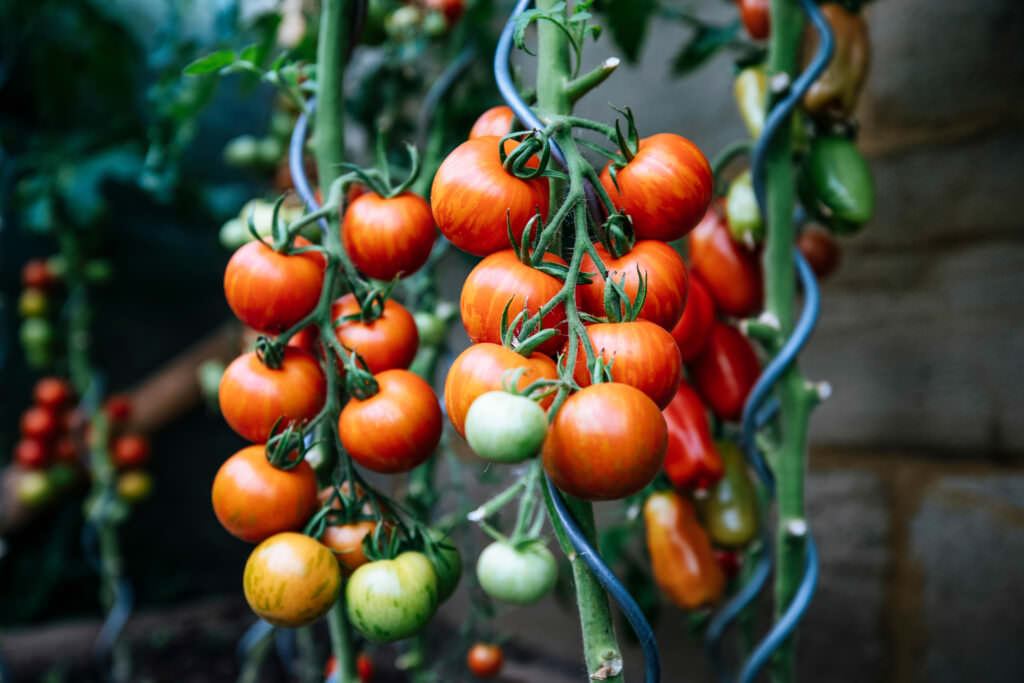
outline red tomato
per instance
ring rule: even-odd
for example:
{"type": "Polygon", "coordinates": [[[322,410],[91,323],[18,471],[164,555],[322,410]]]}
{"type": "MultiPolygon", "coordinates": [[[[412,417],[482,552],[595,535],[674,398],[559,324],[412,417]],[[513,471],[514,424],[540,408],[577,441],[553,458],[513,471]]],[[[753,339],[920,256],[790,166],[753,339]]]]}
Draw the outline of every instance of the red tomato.
{"type": "Polygon", "coordinates": [[[655,403],[638,389],[620,383],[605,383],[587,387],[569,397],[555,416],[542,449],[542,457],[545,470],[557,486],[570,495],[586,500],[610,500],[623,498],[640,491],[654,479],[664,462],[667,439],[665,421],[655,403]]]}
{"type": "MultiPolygon", "coordinates": [[[[649,240],[637,242],[630,252],[614,260],[602,245],[594,245],[609,274],[617,282],[625,275],[625,291],[631,299],[635,298],[639,288],[638,269],[648,280],[647,296],[639,317],[655,323],[668,330],[672,330],[681,317],[686,305],[688,288],[688,276],[685,264],[673,248],[662,242],[649,240]]],[[[593,282],[578,289],[581,309],[596,316],[606,316],[604,305],[605,283],[600,277],[596,266],[589,255],[583,255],[581,270],[594,274],[593,282]]]]}
{"type": "Polygon", "coordinates": [[[57,430],[57,419],[55,413],[50,408],[34,405],[22,414],[20,422],[20,429],[22,436],[26,438],[45,439],[51,438],[57,430]]]}
{"type": "MultiPolygon", "coordinates": [[[[338,339],[346,348],[356,351],[365,361],[370,372],[374,374],[385,370],[408,367],[415,356],[419,341],[418,333],[413,316],[403,306],[392,298],[385,301],[382,315],[374,321],[364,323],[358,320],[350,320],[337,325],[335,332],[338,339]]],[[[359,304],[353,294],[346,294],[332,304],[331,318],[335,321],[344,316],[358,314],[360,310],[359,304]]]]}
{"type": "Polygon", "coordinates": [[[111,455],[114,465],[119,468],[126,468],[139,467],[149,460],[151,450],[149,440],[144,436],[136,434],[125,434],[114,439],[111,446],[111,455]]]}
{"type": "Polygon", "coordinates": [[[503,652],[500,646],[492,644],[476,643],[470,649],[467,655],[467,666],[474,675],[481,678],[489,678],[497,676],[501,671],[503,664],[503,652]]]}
{"type": "MultiPolygon", "coordinates": [[[[522,367],[528,368],[520,378],[516,388],[522,389],[539,379],[557,379],[558,372],[554,362],[549,357],[535,352],[528,358],[496,344],[482,343],[470,346],[455,359],[447,374],[444,393],[444,401],[447,414],[453,426],[460,435],[465,436],[464,427],[466,416],[472,403],[481,395],[490,391],[502,389],[502,383],[506,372],[522,367]]],[[[539,403],[545,409],[551,405],[554,397],[549,397],[539,403]]]]}
{"type": "MultiPolygon", "coordinates": [[[[534,314],[561,290],[563,283],[551,276],[522,263],[511,248],[488,255],[469,273],[463,285],[460,301],[460,311],[463,324],[471,341],[475,343],[484,342],[501,343],[500,326],[503,311],[511,299],[508,314],[509,322],[526,307],[530,315],[534,314]]],[[[549,355],[555,355],[564,343],[567,329],[564,306],[560,304],[542,319],[543,329],[556,329],[560,333],[537,349],[549,355]]],[[[545,254],[544,260],[565,265],[564,261],[555,255],[545,254]]]]}
{"type": "Polygon", "coordinates": [[[762,40],[769,37],[771,25],[770,18],[770,0],[738,0],[742,21],[750,37],[756,40],[762,40]]]}
{"type": "Polygon", "coordinates": [[[311,353],[315,353],[316,343],[319,337],[319,329],[314,325],[310,325],[298,331],[289,341],[287,345],[299,348],[311,353]]]}
{"type": "Polygon", "coordinates": [[[723,573],[727,579],[731,579],[737,575],[742,565],[741,557],[736,551],[730,550],[714,549],[713,554],[723,573]]]}
{"type": "Polygon", "coordinates": [[[109,419],[115,422],[123,422],[128,420],[131,416],[132,410],[131,399],[125,395],[113,395],[108,398],[104,405],[104,410],[109,419]]]}
{"type": "Polygon", "coordinates": [[[473,125],[468,137],[470,140],[486,136],[492,136],[503,137],[511,132],[515,116],[513,112],[509,107],[503,105],[490,108],[481,114],[473,125]]]}
{"type": "MultiPolygon", "coordinates": [[[[612,361],[611,375],[612,381],[633,386],[647,395],[662,409],[672,401],[683,375],[683,368],[678,349],[672,336],[663,328],[648,321],[639,320],[632,322],[594,324],[587,327],[587,332],[596,353],[606,361],[612,361]]],[[[578,352],[574,378],[581,387],[590,386],[591,380],[584,351],[581,347],[578,352]]]]}
{"type": "Polygon", "coordinates": [[[461,17],[465,9],[465,0],[423,0],[422,4],[425,9],[437,11],[444,15],[448,26],[450,27],[457,23],[461,17]]]}
{"type": "Polygon", "coordinates": [[[229,533],[242,540],[253,543],[259,542],[279,532],[301,530],[319,507],[317,482],[314,470],[305,460],[288,471],[274,467],[267,459],[264,444],[245,447],[223,463],[216,474],[212,489],[212,501],[215,514],[222,525],[229,533]]]}
{"type": "Polygon", "coordinates": [[[389,281],[398,276],[407,277],[421,268],[430,256],[436,234],[430,206],[426,200],[413,192],[405,192],[395,197],[385,198],[372,191],[363,194],[350,204],[344,215],[342,234],[345,249],[356,267],[371,278],[389,281]]]}
{"type": "Polygon", "coordinates": [[[39,439],[33,438],[23,438],[15,444],[14,453],[14,462],[21,467],[29,469],[41,469],[48,466],[50,459],[50,454],[45,442],[39,439]]]}
{"type": "Polygon", "coordinates": [[[741,317],[755,313],[762,308],[762,281],[760,264],[756,253],[747,250],[733,240],[723,217],[712,207],[698,226],[688,237],[689,257],[693,271],[700,275],[718,309],[730,316],[741,317]]]}
{"type": "MultiPolygon", "coordinates": [[[[361,683],[371,683],[375,672],[375,668],[372,659],[364,653],[360,653],[357,657],[356,664],[357,672],[361,683]]],[[[330,678],[338,669],[337,661],[332,654],[328,659],[325,669],[325,678],[330,678]]]]}
{"type": "MultiPolygon", "coordinates": [[[[474,255],[483,256],[509,247],[507,220],[511,223],[513,237],[519,241],[527,223],[539,211],[546,219],[548,208],[548,186],[545,178],[526,180],[515,177],[503,168],[498,152],[499,138],[490,135],[465,141],[449,154],[436,173],[431,190],[431,202],[434,219],[441,232],[457,247],[474,255]]],[[[505,148],[514,147],[514,142],[505,148]]]]}
{"type": "Polygon", "coordinates": [[[406,370],[396,369],[375,374],[379,392],[363,401],[353,396],[342,411],[339,420],[339,432],[342,444],[356,462],[375,472],[394,473],[409,471],[429,458],[439,443],[443,427],[443,416],[436,396],[428,383],[417,375],[406,370]]]}
{"type": "Polygon", "coordinates": [[[234,360],[224,372],[219,389],[219,402],[224,418],[237,433],[251,442],[264,443],[270,436],[275,422],[283,416],[281,430],[289,424],[312,419],[322,409],[326,395],[326,380],[315,358],[303,350],[290,346],[285,348],[282,366],[277,369],[268,368],[258,358],[255,352],[246,353],[234,360]]]}
{"type": "Polygon", "coordinates": [[[631,217],[636,239],[670,241],[682,237],[696,226],[705,212],[712,198],[712,175],[709,163],[697,146],[685,138],[674,134],[664,133],[640,139],[636,156],[616,173],[617,189],[611,177],[609,163],[601,173],[600,180],[615,206],[620,208],[631,217]]]}
{"type": "Polygon", "coordinates": [[[78,458],[77,450],[72,439],[66,436],[60,438],[55,442],[53,452],[56,461],[69,464],[73,464],[77,462],[78,458]]]}
{"type": "Polygon", "coordinates": [[[797,240],[797,246],[817,278],[822,280],[830,276],[839,265],[841,257],[840,248],[837,242],[827,231],[812,228],[804,231],[797,240]]]}
{"type": "Polygon", "coordinates": [[[708,406],[722,419],[733,421],[740,419],[747,396],[760,375],[760,366],[755,352],[749,341],[736,328],[716,321],[704,351],[693,362],[690,367],[694,384],[708,406]]]}
{"type": "Polygon", "coordinates": [[[34,399],[38,404],[55,410],[61,408],[71,399],[73,392],[69,382],[61,378],[55,377],[47,377],[39,380],[35,385],[33,395],[34,399]]]}
{"type": "Polygon", "coordinates": [[[687,363],[694,359],[705,346],[712,326],[715,320],[715,305],[705,285],[699,276],[695,272],[690,274],[690,289],[685,309],[679,321],[671,332],[678,346],[683,362],[687,363]]]}
{"type": "MultiPolygon", "coordinates": [[[[252,241],[237,249],[228,263],[224,277],[224,291],[229,305],[237,317],[245,324],[262,332],[277,334],[296,324],[312,311],[319,300],[324,279],[325,261],[321,253],[311,252],[290,255],[279,253],[259,241],[252,241]]],[[[310,242],[298,236],[294,243],[296,247],[308,246],[310,242]]]]}
{"type": "Polygon", "coordinates": [[[28,289],[36,289],[45,291],[51,288],[56,282],[57,278],[50,267],[45,260],[38,259],[34,259],[25,263],[21,272],[21,280],[23,288],[28,289]]]}
{"type": "Polygon", "coordinates": [[[664,470],[674,486],[679,489],[706,488],[720,479],[724,472],[723,463],[714,445],[705,405],[695,390],[685,380],[680,385],[675,397],[663,412],[667,427],[668,441],[664,470]]]}

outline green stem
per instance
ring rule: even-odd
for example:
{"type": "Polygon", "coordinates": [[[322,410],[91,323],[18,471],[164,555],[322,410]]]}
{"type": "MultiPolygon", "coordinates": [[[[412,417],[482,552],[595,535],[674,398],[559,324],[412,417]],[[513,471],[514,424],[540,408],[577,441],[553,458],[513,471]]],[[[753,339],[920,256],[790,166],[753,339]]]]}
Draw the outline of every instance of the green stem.
{"type": "Polygon", "coordinates": [[[327,620],[332,653],[338,665],[339,677],[339,683],[359,683],[356,667],[356,656],[353,648],[345,611],[344,592],[342,592],[337,601],[327,613],[327,620]]]}
{"type": "Polygon", "coordinates": [[[317,82],[317,111],[314,128],[315,152],[321,189],[325,193],[332,181],[340,174],[341,164],[344,160],[344,103],[343,84],[346,59],[349,27],[347,19],[350,0],[323,0],[319,28],[317,60],[318,67],[317,82]]]}
{"type": "Polygon", "coordinates": [[[274,630],[271,629],[256,643],[246,653],[238,679],[236,683],[258,683],[260,676],[260,671],[262,665],[269,653],[273,642],[274,630]]]}

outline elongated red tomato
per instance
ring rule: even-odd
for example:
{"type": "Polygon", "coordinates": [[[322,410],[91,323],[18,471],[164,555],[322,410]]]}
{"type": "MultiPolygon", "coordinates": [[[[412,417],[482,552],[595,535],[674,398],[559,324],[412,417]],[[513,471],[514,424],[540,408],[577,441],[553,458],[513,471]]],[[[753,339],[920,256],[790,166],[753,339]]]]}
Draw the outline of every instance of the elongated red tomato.
{"type": "Polygon", "coordinates": [[[713,327],[706,347],[690,366],[693,381],[700,394],[716,415],[725,420],[736,421],[741,417],[744,403],[760,374],[760,366],[755,352],[751,344],[736,328],[717,321],[713,327]]]}
{"type": "MultiPolygon", "coordinates": [[[[523,367],[527,368],[520,378],[516,388],[522,389],[539,379],[557,379],[558,373],[554,361],[542,354],[535,352],[528,358],[497,344],[482,343],[472,345],[456,358],[447,374],[444,393],[445,409],[452,424],[460,435],[465,436],[465,419],[471,405],[478,397],[487,392],[502,389],[502,383],[506,372],[523,367]]],[[[539,403],[546,410],[551,404],[554,397],[548,397],[539,403]]]]}
{"type": "Polygon", "coordinates": [[[715,304],[707,290],[706,286],[696,272],[691,272],[689,281],[690,285],[686,306],[680,319],[671,332],[678,346],[683,362],[687,363],[694,359],[705,346],[715,319],[715,304]]]}
{"type": "Polygon", "coordinates": [[[601,172],[600,181],[616,207],[621,207],[632,219],[636,239],[670,241],[680,238],[696,226],[705,212],[712,198],[712,175],[709,163],[697,146],[682,136],[668,133],[663,133],[640,139],[636,156],[616,172],[617,189],[610,173],[610,164],[601,172]]]}
{"type": "Polygon", "coordinates": [[[570,495],[586,500],[614,500],[637,493],[653,480],[663,465],[667,440],[665,421],[655,403],[638,389],[620,383],[605,383],[587,387],[569,397],[562,406],[551,425],[542,450],[543,467],[556,485],[570,495]]]}
{"type": "Polygon", "coordinates": [[[738,0],[742,21],[750,37],[756,40],[762,40],[769,37],[771,24],[770,17],[770,0],[738,0]]]}
{"type": "MultiPolygon", "coordinates": [[[[435,222],[442,233],[458,248],[475,255],[483,256],[509,247],[507,221],[511,224],[513,236],[518,242],[527,223],[539,211],[546,218],[548,207],[548,190],[546,178],[524,180],[514,176],[503,168],[498,152],[500,137],[485,136],[462,143],[447,156],[435,175],[431,192],[431,204],[435,222]]],[[[515,147],[513,142],[506,149],[515,147]]]]}
{"type": "MultiPolygon", "coordinates": [[[[683,375],[683,367],[675,341],[664,328],[645,320],[630,322],[593,324],[586,328],[595,352],[607,362],[612,362],[611,373],[612,381],[630,385],[642,391],[662,409],[672,401],[683,375]]],[[[585,354],[580,348],[573,377],[581,387],[589,386],[592,380],[587,367],[585,354]]]]}
{"type": "Polygon", "coordinates": [[[285,351],[281,367],[277,369],[268,368],[258,358],[255,352],[246,353],[234,360],[223,373],[219,389],[219,402],[224,419],[242,437],[252,442],[263,443],[269,438],[275,422],[283,417],[281,429],[291,423],[312,419],[323,406],[326,394],[326,380],[314,356],[299,348],[288,346],[285,351]]]}
{"type": "Polygon", "coordinates": [[[756,253],[747,250],[732,239],[724,218],[712,207],[698,226],[688,237],[688,244],[691,267],[702,279],[719,310],[728,315],[738,317],[754,314],[761,309],[763,295],[760,263],[756,253]]]}
{"type": "Polygon", "coordinates": [[[705,405],[698,394],[687,382],[683,381],[671,403],[662,411],[667,425],[668,441],[664,471],[677,489],[706,488],[720,479],[724,473],[723,464],[713,441],[705,405]]]}
{"type": "Polygon", "coordinates": [[[397,369],[384,371],[374,376],[379,388],[378,393],[364,400],[353,397],[342,411],[339,420],[339,432],[342,444],[355,461],[374,472],[392,473],[409,471],[430,457],[440,441],[443,426],[440,405],[429,384],[417,375],[406,370],[397,369]]]}
{"type": "MultiPolygon", "coordinates": [[[[501,343],[500,326],[503,311],[509,302],[508,315],[509,322],[526,307],[531,317],[562,289],[562,284],[558,279],[522,263],[512,248],[491,254],[483,259],[468,275],[463,285],[460,301],[460,311],[463,324],[472,343],[486,342],[501,343]]],[[[551,356],[562,347],[566,334],[565,306],[559,304],[541,320],[544,329],[555,329],[560,332],[538,349],[551,356]]],[[[554,255],[546,254],[543,260],[565,265],[565,261],[554,255]]]]}
{"type": "MultiPolygon", "coordinates": [[[[673,248],[663,242],[648,240],[637,242],[629,253],[615,259],[600,245],[595,245],[597,252],[608,271],[609,276],[618,282],[625,276],[625,291],[632,300],[639,290],[640,279],[637,271],[648,279],[647,297],[638,317],[655,323],[668,330],[672,330],[682,315],[686,305],[688,290],[688,276],[685,264],[673,248]]],[[[582,271],[594,274],[592,282],[578,288],[581,309],[596,316],[606,316],[604,305],[605,282],[601,279],[596,266],[589,254],[582,257],[582,271]]]]}
{"type": "Polygon", "coordinates": [[[655,579],[661,589],[672,602],[682,609],[693,609],[719,601],[725,589],[724,573],[715,558],[708,535],[701,526],[692,502],[673,491],[664,491],[650,495],[644,505],[644,517],[648,550],[655,579]]]}
{"type": "MultiPolygon", "coordinates": [[[[375,374],[385,370],[408,367],[415,356],[419,340],[414,318],[405,307],[391,298],[385,301],[382,315],[373,321],[350,320],[337,325],[335,333],[339,341],[346,347],[357,352],[365,361],[370,372],[375,374]]],[[[360,310],[359,303],[352,294],[346,294],[333,303],[331,314],[332,320],[336,321],[345,316],[358,314],[360,310]]]]}
{"type": "Polygon", "coordinates": [[[215,477],[212,490],[212,502],[215,514],[222,525],[229,533],[242,540],[253,543],[259,542],[277,533],[301,530],[319,506],[317,497],[318,493],[315,472],[305,460],[290,470],[277,469],[267,460],[264,444],[247,446],[223,462],[215,477]]]}
{"type": "Polygon", "coordinates": [[[344,218],[342,233],[345,249],[357,268],[372,278],[389,281],[400,275],[405,278],[417,271],[429,258],[436,234],[430,207],[426,200],[410,191],[391,198],[384,198],[374,192],[366,192],[348,206],[344,218]]]}
{"type": "Polygon", "coordinates": [[[502,137],[510,133],[515,116],[513,112],[508,106],[501,105],[489,109],[482,113],[474,123],[468,136],[470,140],[486,136],[493,136],[502,137]]]}
{"type": "MultiPolygon", "coordinates": [[[[325,260],[321,254],[314,252],[288,255],[279,253],[259,241],[252,241],[236,250],[229,262],[224,274],[224,292],[229,305],[237,317],[247,325],[264,333],[277,334],[297,323],[314,309],[319,299],[324,279],[325,260]]],[[[293,244],[297,247],[308,246],[310,242],[298,236],[293,244]]]]}

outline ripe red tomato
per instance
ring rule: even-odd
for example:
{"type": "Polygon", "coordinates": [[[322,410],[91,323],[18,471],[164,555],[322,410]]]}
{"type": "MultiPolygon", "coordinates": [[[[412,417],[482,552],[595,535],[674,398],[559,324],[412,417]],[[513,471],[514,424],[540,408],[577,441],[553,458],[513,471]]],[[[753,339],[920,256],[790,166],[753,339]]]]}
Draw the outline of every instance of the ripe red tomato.
{"type": "Polygon", "coordinates": [[[840,247],[834,238],[827,231],[811,228],[804,231],[797,240],[797,246],[818,279],[823,280],[832,274],[838,266],[841,258],[840,247]]]}
{"type": "Polygon", "coordinates": [[[586,500],[610,500],[623,498],[638,492],[653,480],[664,463],[667,440],[665,420],[655,403],[641,391],[625,384],[605,383],[587,387],[569,397],[555,416],[542,450],[543,465],[547,473],[558,487],[572,496],[586,500]]]}
{"type": "MultiPolygon", "coordinates": [[[[668,330],[672,330],[682,315],[686,305],[688,288],[688,276],[685,264],[673,248],[663,242],[648,240],[637,242],[631,251],[616,260],[600,245],[594,245],[610,276],[617,282],[625,275],[625,291],[631,299],[635,297],[639,288],[638,269],[648,280],[647,296],[639,317],[655,323],[668,330]]],[[[596,266],[589,255],[583,255],[581,270],[594,274],[592,283],[578,288],[581,309],[596,316],[606,316],[604,305],[605,282],[600,278],[596,266]]]]}
{"type": "Polygon", "coordinates": [[[275,468],[267,459],[264,444],[245,447],[225,461],[216,474],[212,489],[212,501],[215,514],[222,525],[229,533],[242,540],[253,543],[259,542],[279,532],[301,530],[319,507],[317,482],[313,468],[305,460],[289,470],[275,468]]]}
{"type": "Polygon", "coordinates": [[[47,440],[52,437],[57,429],[57,419],[55,413],[49,408],[35,404],[22,414],[20,422],[20,430],[23,437],[47,440]]]}
{"type": "Polygon", "coordinates": [[[39,380],[35,385],[33,395],[34,399],[38,404],[55,410],[61,408],[69,401],[72,396],[73,392],[69,382],[61,378],[55,377],[47,377],[39,380]]]}
{"type": "Polygon", "coordinates": [[[449,27],[457,23],[461,17],[465,9],[465,0],[422,0],[423,7],[428,10],[432,10],[437,11],[443,14],[449,27]]]}
{"type": "Polygon", "coordinates": [[[671,332],[678,346],[683,362],[687,363],[694,359],[705,346],[712,326],[715,320],[715,306],[706,286],[698,275],[694,271],[690,276],[690,289],[685,309],[679,321],[671,332]]]}
{"type": "Polygon", "coordinates": [[[346,251],[357,268],[371,278],[388,281],[398,276],[407,277],[423,266],[431,252],[436,234],[430,206],[426,200],[411,191],[386,199],[374,192],[366,192],[350,204],[344,215],[342,237],[346,251]]]}
{"type": "Polygon", "coordinates": [[[50,456],[49,450],[45,442],[36,438],[23,438],[16,443],[14,450],[14,462],[23,468],[32,469],[40,469],[45,468],[49,464],[50,456]]]}
{"type": "Polygon", "coordinates": [[[149,441],[145,436],[137,434],[125,434],[114,439],[111,446],[111,455],[114,465],[119,468],[127,468],[138,467],[146,463],[150,456],[151,450],[149,441]]]}
{"type": "MultiPolygon", "coordinates": [[[[229,305],[237,317],[245,324],[262,332],[277,334],[296,324],[312,311],[319,300],[324,279],[325,261],[321,254],[313,252],[289,255],[279,253],[259,241],[252,241],[236,250],[229,262],[224,274],[224,291],[229,305]]],[[[296,247],[308,246],[310,242],[298,236],[294,243],[296,247]]]]}
{"type": "Polygon", "coordinates": [[[361,683],[371,683],[375,672],[373,661],[369,656],[364,653],[360,653],[357,658],[357,673],[360,679],[361,683]]]}
{"type": "Polygon", "coordinates": [[[760,375],[760,367],[757,356],[750,342],[735,328],[717,321],[713,327],[706,347],[690,366],[694,384],[708,406],[722,419],[736,421],[741,417],[744,404],[750,391],[760,375]]]}
{"type": "Polygon", "coordinates": [[[723,464],[713,441],[705,405],[698,394],[687,382],[683,381],[671,403],[662,411],[667,425],[668,443],[665,462],[665,472],[674,486],[679,489],[706,488],[720,479],[724,472],[723,464]]]}
{"type": "MultiPolygon", "coordinates": [[[[647,395],[663,410],[672,400],[683,376],[683,365],[673,337],[663,328],[644,319],[632,322],[594,324],[587,327],[587,332],[596,353],[606,361],[612,361],[611,375],[612,381],[633,386],[647,395]]],[[[591,385],[591,376],[586,364],[586,357],[581,347],[578,353],[573,377],[582,388],[591,385]]]]}
{"type": "MultiPolygon", "coordinates": [[[[526,180],[515,177],[503,168],[498,151],[499,137],[485,136],[465,141],[449,154],[436,173],[431,190],[431,203],[434,219],[441,232],[458,248],[475,255],[483,256],[509,247],[507,221],[510,222],[514,238],[519,241],[527,223],[539,211],[546,218],[548,210],[548,186],[545,178],[526,180]]],[[[515,143],[511,141],[505,149],[514,148],[515,143]]]]}
{"type": "Polygon", "coordinates": [[[763,293],[760,262],[756,253],[747,250],[733,240],[723,217],[712,207],[698,226],[688,237],[688,244],[691,267],[702,279],[719,310],[730,316],[741,317],[755,313],[761,309],[763,293]]]}
{"type": "Polygon", "coordinates": [[[439,403],[429,384],[417,375],[406,370],[396,369],[374,374],[379,390],[376,394],[364,400],[354,397],[346,404],[339,417],[339,434],[344,447],[356,462],[375,472],[392,473],[409,471],[429,458],[439,443],[443,427],[443,419],[439,403]]]}
{"type": "Polygon", "coordinates": [[[696,226],[704,214],[712,198],[712,175],[709,163],[697,146],[685,138],[675,134],[663,133],[640,139],[636,156],[616,173],[617,189],[611,177],[609,163],[601,173],[600,180],[615,206],[620,208],[631,217],[636,239],[670,241],[682,237],[696,226]]]}
{"type": "MultiPolygon", "coordinates": [[[[522,389],[539,379],[557,379],[558,373],[554,361],[542,354],[535,352],[528,358],[497,344],[481,343],[470,346],[455,359],[447,374],[444,393],[444,401],[447,414],[453,426],[460,435],[465,436],[465,420],[471,405],[478,397],[487,392],[502,389],[502,383],[506,372],[523,367],[528,368],[520,378],[516,388],[522,389]]],[[[541,407],[548,408],[554,397],[549,397],[540,402],[541,407]]]]}
{"type": "MultiPolygon", "coordinates": [[[[488,255],[469,273],[463,285],[460,301],[460,311],[463,324],[471,341],[475,343],[484,342],[501,343],[500,326],[503,311],[511,299],[508,314],[509,322],[526,307],[530,315],[534,314],[561,290],[563,284],[558,279],[522,263],[511,248],[488,255]]],[[[560,333],[537,349],[549,355],[555,355],[564,343],[567,329],[564,306],[560,304],[542,319],[543,329],[556,329],[560,333]]],[[[553,254],[546,254],[543,260],[566,265],[563,260],[553,254]]]]}
{"type": "Polygon", "coordinates": [[[470,140],[486,136],[492,136],[503,137],[511,132],[515,116],[513,112],[508,106],[501,105],[489,109],[482,113],[474,123],[468,136],[470,140]]]}
{"type": "Polygon", "coordinates": [[[750,37],[756,40],[762,40],[769,37],[771,25],[770,18],[770,0],[737,0],[743,23],[750,37]]]}
{"type": "Polygon", "coordinates": [[[251,442],[264,443],[270,436],[275,422],[283,416],[281,430],[289,424],[312,419],[323,406],[326,395],[326,380],[314,356],[300,349],[286,346],[281,368],[271,369],[262,363],[254,352],[243,354],[232,362],[224,372],[219,389],[219,404],[224,418],[237,433],[251,442]]]}
{"type": "MultiPolygon", "coordinates": [[[[415,356],[419,340],[414,318],[404,306],[391,298],[385,301],[382,315],[375,320],[365,323],[358,320],[346,321],[336,326],[335,333],[338,339],[344,346],[357,352],[365,361],[370,372],[374,374],[390,369],[407,368],[415,356]]],[[[331,317],[335,322],[342,317],[359,313],[361,307],[353,294],[346,294],[332,304],[331,317]]]]}
{"type": "Polygon", "coordinates": [[[500,646],[492,644],[476,643],[470,649],[467,655],[467,666],[474,675],[481,678],[489,678],[497,676],[501,671],[503,664],[503,652],[500,646]]]}
{"type": "Polygon", "coordinates": [[[111,395],[104,404],[104,410],[108,418],[115,422],[122,422],[126,421],[131,417],[132,411],[131,400],[127,395],[111,395]]]}
{"type": "Polygon", "coordinates": [[[23,288],[27,289],[48,290],[56,283],[57,278],[53,271],[45,260],[38,259],[34,259],[25,263],[21,272],[21,281],[23,288]]]}
{"type": "Polygon", "coordinates": [[[78,458],[78,453],[73,441],[70,437],[65,436],[58,439],[55,443],[53,449],[54,458],[58,462],[73,464],[77,462],[78,458]]]}

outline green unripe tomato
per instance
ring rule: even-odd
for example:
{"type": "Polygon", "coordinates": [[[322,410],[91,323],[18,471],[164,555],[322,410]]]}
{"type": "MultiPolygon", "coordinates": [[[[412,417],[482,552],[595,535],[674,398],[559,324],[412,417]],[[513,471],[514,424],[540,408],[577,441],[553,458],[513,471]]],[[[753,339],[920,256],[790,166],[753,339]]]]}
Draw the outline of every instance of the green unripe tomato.
{"type": "Polygon", "coordinates": [[[751,247],[762,241],[764,233],[764,228],[752,182],[751,171],[748,169],[735,178],[729,188],[726,200],[726,208],[727,222],[731,235],[736,242],[751,247]]]}
{"type": "Polygon", "coordinates": [[[461,578],[462,572],[462,561],[461,554],[451,538],[436,529],[430,529],[429,533],[432,539],[438,543],[437,550],[439,556],[431,559],[438,578],[438,600],[439,604],[447,600],[454,592],[461,578]]]}
{"type": "Polygon", "coordinates": [[[491,391],[481,395],[471,405],[465,420],[465,435],[470,446],[481,458],[500,463],[515,463],[534,457],[540,450],[547,432],[548,422],[546,413],[538,404],[528,398],[501,391],[491,391]]]}
{"type": "Polygon", "coordinates": [[[44,315],[48,309],[48,300],[45,292],[41,290],[33,288],[27,288],[22,291],[18,303],[19,314],[25,318],[40,316],[44,315]]]}
{"type": "Polygon", "coordinates": [[[56,491],[61,491],[66,489],[73,484],[76,477],[75,469],[69,465],[61,463],[57,463],[46,470],[47,475],[51,484],[56,491]]]}
{"type": "Polygon", "coordinates": [[[219,241],[224,248],[232,251],[242,246],[252,239],[249,233],[246,221],[241,218],[231,218],[223,224],[219,232],[218,237],[219,241]]]}
{"type": "Polygon", "coordinates": [[[242,135],[229,140],[226,144],[223,151],[223,157],[226,164],[236,167],[246,167],[254,165],[257,161],[258,157],[258,139],[251,135],[242,135]]]}
{"type": "Polygon", "coordinates": [[[32,470],[21,474],[17,480],[15,491],[18,501],[25,505],[34,507],[47,503],[54,496],[54,488],[45,472],[38,470],[32,470]]]}
{"type": "Polygon", "coordinates": [[[700,501],[700,509],[708,534],[715,545],[731,548],[743,547],[757,536],[759,528],[759,515],[757,494],[751,479],[743,454],[735,443],[719,440],[715,445],[723,463],[724,475],[708,490],[708,497],[700,501]]]}
{"type": "Polygon", "coordinates": [[[51,275],[56,280],[60,280],[65,277],[67,270],[67,263],[63,256],[59,255],[55,255],[46,260],[47,268],[51,275]]]}
{"type": "Polygon", "coordinates": [[[145,499],[151,494],[153,486],[152,478],[147,472],[139,470],[130,470],[119,474],[116,485],[119,497],[123,500],[130,503],[138,503],[145,499]]]}
{"type": "Polygon", "coordinates": [[[257,158],[260,164],[267,166],[272,166],[277,164],[284,154],[284,146],[280,139],[269,136],[258,140],[257,145],[257,158]]]}
{"type": "Polygon", "coordinates": [[[444,35],[448,29],[448,25],[444,15],[436,11],[430,11],[424,15],[422,23],[422,29],[425,35],[432,38],[436,38],[444,35]]]}
{"type": "Polygon", "coordinates": [[[525,605],[536,602],[545,596],[555,584],[557,577],[557,565],[554,557],[541,541],[533,542],[520,549],[501,541],[495,541],[485,548],[478,558],[476,570],[478,579],[483,589],[489,596],[506,603],[525,605]]]}
{"type": "Polygon", "coordinates": [[[47,350],[52,341],[53,335],[52,326],[49,321],[42,318],[28,318],[22,324],[19,332],[20,340],[26,351],[47,350]]]}
{"type": "Polygon", "coordinates": [[[800,181],[802,199],[809,203],[811,210],[827,224],[834,223],[840,227],[840,232],[849,232],[872,219],[875,201],[873,177],[869,166],[853,142],[846,137],[832,135],[815,138],[805,161],[800,181]]]}
{"type": "Polygon", "coordinates": [[[445,341],[447,334],[447,327],[442,319],[435,314],[425,311],[416,311],[413,316],[417,329],[421,348],[424,347],[438,347],[445,341]]]}
{"type": "Polygon", "coordinates": [[[369,640],[377,642],[392,642],[412,636],[427,624],[435,612],[438,602],[438,577],[432,564],[423,552],[403,552],[392,560],[379,560],[359,566],[349,579],[346,588],[346,607],[349,618],[354,627],[369,640]]]}
{"type": "Polygon", "coordinates": [[[269,127],[270,133],[280,139],[287,140],[291,135],[294,124],[293,118],[289,113],[279,110],[272,114],[269,127]]]}
{"type": "Polygon", "coordinates": [[[406,42],[412,39],[421,23],[423,15],[422,11],[414,6],[406,5],[395,9],[387,18],[385,22],[385,30],[389,38],[396,42],[406,42]]]}
{"type": "Polygon", "coordinates": [[[202,395],[212,404],[216,404],[221,380],[226,367],[222,361],[214,359],[203,361],[197,368],[197,378],[202,395]]]}

